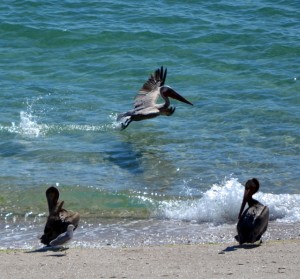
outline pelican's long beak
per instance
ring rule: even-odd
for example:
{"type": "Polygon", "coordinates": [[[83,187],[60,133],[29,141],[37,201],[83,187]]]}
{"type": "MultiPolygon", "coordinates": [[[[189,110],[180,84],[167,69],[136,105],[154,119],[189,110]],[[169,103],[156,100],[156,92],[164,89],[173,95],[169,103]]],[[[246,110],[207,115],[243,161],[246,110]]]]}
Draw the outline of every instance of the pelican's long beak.
{"type": "Polygon", "coordinates": [[[246,190],[245,188],[243,200],[241,205],[240,212],[239,211],[238,219],[240,219],[245,207],[247,200],[248,200],[249,190],[246,190]]]}
{"type": "Polygon", "coordinates": [[[185,103],[190,105],[194,105],[192,103],[187,100],[179,94],[176,91],[169,87],[164,87],[166,88],[165,91],[165,95],[169,97],[185,103]]]}

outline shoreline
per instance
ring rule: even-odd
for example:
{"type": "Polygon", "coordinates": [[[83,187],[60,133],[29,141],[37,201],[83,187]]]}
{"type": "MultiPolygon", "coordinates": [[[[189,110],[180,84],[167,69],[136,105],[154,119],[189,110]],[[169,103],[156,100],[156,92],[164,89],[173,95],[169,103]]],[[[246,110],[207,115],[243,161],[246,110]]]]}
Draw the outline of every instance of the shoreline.
{"type": "Polygon", "coordinates": [[[121,248],[108,247],[98,248],[73,248],[63,251],[56,251],[35,252],[31,250],[0,250],[0,267],[2,278],[41,278],[45,276],[49,278],[72,278],[76,277],[83,278],[227,278],[251,278],[255,277],[266,278],[298,278],[300,271],[300,238],[286,240],[275,240],[267,241],[260,245],[245,245],[239,246],[234,243],[190,244],[183,244],[121,248]]]}
{"type": "MultiPolygon", "coordinates": [[[[70,248],[93,248],[100,249],[107,246],[116,247],[137,247],[163,245],[184,244],[196,244],[223,243],[223,244],[235,242],[234,237],[236,234],[236,224],[227,224],[215,225],[208,223],[196,223],[168,220],[143,220],[140,222],[123,220],[124,223],[110,224],[97,223],[93,224],[82,221],[81,225],[76,229],[70,248]]],[[[22,225],[18,224],[10,224],[9,229],[5,229],[4,226],[0,226],[0,249],[37,249],[43,246],[40,242],[39,238],[42,234],[44,229],[45,223],[34,224],[26,223],[22,225]]],[[[300,222],[292,223],[285,223],[270,221],[268,229],[262,238],[264,242],[268,241],[300,238],[300,222]]]]}

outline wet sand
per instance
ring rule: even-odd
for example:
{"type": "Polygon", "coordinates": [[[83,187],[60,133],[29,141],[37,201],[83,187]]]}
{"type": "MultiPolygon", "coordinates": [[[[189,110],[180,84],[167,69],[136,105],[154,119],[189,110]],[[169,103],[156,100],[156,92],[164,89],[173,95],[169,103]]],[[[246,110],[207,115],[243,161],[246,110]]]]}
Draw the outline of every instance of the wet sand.
{"type": "Polygon", "coordinates": [[[290,240],[268,241],[259,246],[255,245],[238,246],[234,243],[230,244],[212,244],[170,245],[122,248],[105,247],[100,249],[84,248],[71,248],[65,251],[52,251],[38,252],[19,250],[0,250],[0,266],[1,278],[104,278],[299,278],[300,270],[300,238],[290,240]]]}

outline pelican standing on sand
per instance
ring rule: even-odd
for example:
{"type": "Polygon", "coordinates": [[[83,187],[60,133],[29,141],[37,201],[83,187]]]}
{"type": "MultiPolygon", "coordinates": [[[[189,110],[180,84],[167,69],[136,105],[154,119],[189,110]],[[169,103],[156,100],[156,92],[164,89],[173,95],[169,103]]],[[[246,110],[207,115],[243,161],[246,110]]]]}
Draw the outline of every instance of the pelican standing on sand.
{"type": "Polygon", "coordinates": [[[235,238],[239,243],[240,245],[244,243],[253,243],[260,240],[265,231],[267,230],[269,217],[269,209],[258,201],[251,197],[259,190],[259,181],[255,178],[252,179],[247,181],[245,187],[244,195],[239,214],[239,220],[237,226],[237,230],[238,234],[235,238]],[[247,202],[249,206],[244,213],[242,213],[247,202]]]}
{"type": "Polygon", "coordinates": [[[47,246],[63,245],[57,243],[62,243],[70,240],[73,236],[73,231],[77,228],[80,218],[79,212],[74,212],[63,208],[64,201],[59,201],[59,191],[56,187],[52,186],[46,190],[46,196],[48,204],[49,215],[48,215],[46,224],[44,230],[44,234],[40,237],[41,242],[47,246]]]}
{"type": "Polygon", "coordinates": [[[135,98],[134,109],[124,113],[119,114],[116,121],[120,121],[123,129],[124,129],[133,121],[138,121],[153,118],[162,115],[170,116],[174,113],[175,107],[170,106],[170,102],[169,97],[185,103],[190,105],[194,105],[193,104],[180,95],[174,90],[170,87],[165,85],[164,86],[167,73],[167,69],[164,70],[162,66],[161,68],[156,70],[144,84],[135,98]],[[161,104],[156,103],[160,95],[163,98],[165,102],[161,104]]]}

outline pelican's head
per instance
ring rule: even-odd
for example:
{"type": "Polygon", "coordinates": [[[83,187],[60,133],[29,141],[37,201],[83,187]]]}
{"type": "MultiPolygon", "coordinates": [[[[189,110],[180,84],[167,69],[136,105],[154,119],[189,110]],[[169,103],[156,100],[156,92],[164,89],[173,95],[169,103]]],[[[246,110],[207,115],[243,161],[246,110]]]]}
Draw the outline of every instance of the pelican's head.
{"type": "Polygon", "coordinates": [[[73,232],[75,230],[75,226],[73,224],[69,224],[71,225],[68,225],[67,230],[69,232],[73,232]]]}
{"type": "Polygon", "coordinates": [[[248,200],[251,199],[254,194],[259,190],[259,181],[255,178],[248,180],[245,185],[244,195],[238,218],[240,219],[241,216],[243,212],[244,208],[248,200]]]}
{"type": "Polygon", "coordinates": [[[245,194],[246,192],[248,196],[251,196],[256,193],[259,189],[259,181],[255,178],[248,180],[245,185],[245,194]]]}
{"type": "Polygon", "coordinates": [[[175,90],[168,86],[164,86],[160,87],[160,92],[161,96],[165,97],[169,97],[185,103],[190,105],[194,105],[192,103],[187,100],[178,93],[175,90]]]}

